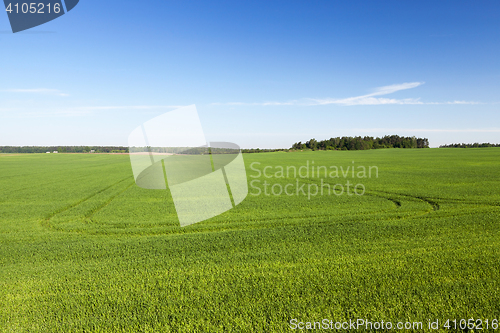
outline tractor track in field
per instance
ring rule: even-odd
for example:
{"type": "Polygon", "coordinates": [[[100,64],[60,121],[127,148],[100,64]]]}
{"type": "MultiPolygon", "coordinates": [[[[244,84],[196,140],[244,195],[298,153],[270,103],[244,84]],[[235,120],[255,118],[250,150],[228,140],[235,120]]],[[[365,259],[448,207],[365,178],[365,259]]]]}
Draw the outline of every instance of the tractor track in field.
{"type": "MultiPolygon", "coordinates": [[[[373,190],[367,190],[364,195],[372,196],[381,198],[392,202],[396,207],[396,209],[400,209],[402,206],[402,201],[395,198],[388,197],[390,196],[397,196],[411,198],[415,200],[423,201],[432,207],[432,211],[422,211],[420,214],[416,213],[410,217],[419,217],[431,213],[431,212],[440,210],[440,206],[438,202],[437,203],[435,198],[430,198],[421,196],[411,195],[404,193],[391,192],[387,191],[373,190]]],[[[322,182],[322,184],[317,181],[309,179],[309,181],[304,181],[307,183],[315,184],[319,186],[326,186],[324,185],[334,186],[335,184],[322,182]]],[[[399,219],[409,218],[407,217],[399,217],[399,219]]]]}
{"type": "MultiPolygon", "coordinates": [[[[379,194],[380,193],[399,196],[408,197],[422,201],[427,203],[432,206],[433,210],[436,211],[440,209],[440,207],[438,203],[426,197],[418,196],[414,196],[406,194],[393,192],[384,191],[376,190],[370,190],[365,192],[364,196],[365,195],[373,196],[385,199],[393,202],[396,208],[400,208],[402,205],[401,201],[394,198],[392,198],[379,194]]],[[[314,184],[321,186],[321,183],[309,179],[309,183],[314,184]]],[[[329,183],[324,181],[322,184],[324,186],[326,185],[333,186],[336,184],[329,183]]],[[[308,183],[307,181],[304,182],[308,183]]]]}
{"type": "MultiPolygon", "coordinates": [[[[396,214],[393,216],[387,216],[382,219],[399,220],[423,217],[441,209],[440,203],[458,203],[484,205],[496,206],[500,206],[500,203],[494,202],[487,203],[470,201],[463,199],[428,197],[404,193],[376,190],[366,190],[365,195],[380,198],[392,202],[395,208],[381,211],[360,213],[352,215],[342,223],[349,223],[355,221],[361,221],[370,220],[379,213],[396,214]],[[405,198],[424,202],[430,206],[428,210],[406,211],[403,206],[405,198]],[[401,212],[402,215],[396,212],[401,212]]],[[[208,230],[198,231],[203,233],[217,231],[231,231],[238,230],[268,228],[264,225],[256,227],[254,222],[267,222],[284,221],[277,224],[282,226],[295,225],[297,220],[315,218],[317,224],[319,219],[325,222],[332,222],[331,218],[337,219],[330,214],[324,214],[311,212],[302,215],[292,216],[270,217],[234,219],[228,224],[218,222],[223,229],[211,230],[210,226],[208,230]]],[[[48,214],[42,222],[42,225],[54,230],[61,231],[72,231],[59,228],[51,224],[50,221],[53,217],[77,206],[91,199],[97,195],[131,178],[127,177],[90,195],[79,201],[48,214]]],[[[83,216],[84,219],[89,219],[92,223],[92,217],[111,203],[114,199],[128,190],[135,182],[133,182],[124,189],[113,195],[97,207],[93,209],[83,216]]],[[[185,234],[170,230],[165,230],[151,233],[147,230],[151,228],[145,226],[143,232],[140,232],[136,235],[161,234],[185,234]]],[[[321,186],[320,182],[313,179],[308,179],[303,182],[321,186]]],[[[446,216],[450,216],[461,215],[460,212],[449,212],[446,216]]],[[[336,184],[322,182],[323,187],[327,185],[332,186],[336,184]]],[[[94,230],[91,234],[99,234],[102,233],[94,230]]],[[[101,232],[106,235],[109,230],[101,232]]],[[[86,232],[81,230],[77,232],[86,232]]]]}
{"type": "Polygon", "coordinates": [[[85,218],[90,219],[92,218],[92,216],[101,210],[105,207],[109,205],[115,198],[122,194],[135,184],[135,181],[133,182],[123,190],[109,198],[108,200],[99,206],[94,210],[93,210],[88,214],[85,215],[85,218]]]}
{"type": "MultiPolygon", "coordinates": [[[[431,206],[433,210],[427,211],[422,211],[419,213],[415,213],[410,216],[399,216],[395,218],[399,219],[403,219],[416,217],[420,217],[427,214],[440,209],[440,207],[438,203],[425,197],[408,195],[409,194],[395,193],[384,191],[371,190],[369,191],[365,191],[364,195],[376,197],[387,200],[391,202],[395,205],[396,210],[401,209],[402,205],[402,201],[388,196],[389,195],[395,196],[406,197],[425,202],[431,206]]],[[[320,183],[320,182],[313,179],[308,179],[306,180],[302,180],[306,183],[315,184],[319,186],[326,186],[324,185],[334,186],[334,184],[327,182],[320,183]]],[[[367,215],[375,214],[375,212],[371,213],[364,213],[367,215]]],[[[321,216],[315,215],[316,218],[321,216]]],[[[387,210],[383,212],[388,212],[387,210]]]]}
{"type": "MultiPolygon", "coordinates": [[[[433,210],[436,211],[440,209],[440,205],[435,201],[434,201],[427,197],[411,195],[402,193],[384,191],[376,190],[372,190],[369,192],[377,192],[392,195],[396,195],[406,197],[408,197],[426,202],[427,203],[432,206],[433,210]]],[[[390,198],[386,198],[386,199],[391,200],[390,198]]]]}
{"type": "MultiPolygon", "coordinates": [[[[131,177],[127,177],[102,189],[74,203],[64,207],[52,212],[45,216],[45,217],[42,221],[42,225],[51,228],[49,221],[55,216],[75,207],[91,199],[101,193],[127,180],[131,177]]],[[[126,188],[126,189],[130,188],[131,185],[126,188]]],[[[116,196],[112,198],[114,199],[116,196]]]]}
{"type": "MultiPolygon", "coordinates": [[[[33,185],[26,186],[18,188],[13,190],[9,190],[8,194],[11,195],[12,193],[21,192],[27,190],[33,190],[37,188],[41,188],[54,184],[62,183],[61,182],[60,180],[52,180],[54,181],[50,181],[33,185]]],[[[84,175],[85,176],[80,176],[72,178],[71,180],[75,182],[81,179],[88,179],[88,176],[84,175]]]]}
{"type": "Polygon", "coordinates": [[[462,204],[481,205],[492,206],[496,207],[500,206],[500,202],[496,202],[478,201],[465,199],[451,198],[427,197],[430,199],[437,200],[438,200],[444,203],[458,203],[462,204]]]}
{"type": "Polygon", "coordinates": [[[434,211],[440,210],[440,205],[437,201],[444,203],[455,203],[486,206],[498,207],[500,206],[500,202],[496,202],[478,201],[466,199],[454,198],[446,198],[434,197],[428,196],[430,197],[418,196],[410,195],[406,193],[390,192],[387,191],[373,190],[373,192],[378,192],[388,194],[403,196],[421,200],[426,202],[433,206],[434,211]]]}
{"type": "Polygon", "coordinates": [[[388,198],[371,192],[365,192],[365,195],[372,196],[385,199],[390,201],[393,202],[396,207],[396,208],[400,208],[402,206],[401,201],[392,198],[388,198]]]}

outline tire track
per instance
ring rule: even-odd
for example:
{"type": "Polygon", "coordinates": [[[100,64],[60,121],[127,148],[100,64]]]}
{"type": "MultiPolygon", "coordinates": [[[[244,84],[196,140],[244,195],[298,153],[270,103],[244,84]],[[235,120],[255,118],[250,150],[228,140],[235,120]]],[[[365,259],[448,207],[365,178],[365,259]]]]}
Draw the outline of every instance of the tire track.
{"type": "MultiPolygon", "coordinates": [[[[372,192],[378,192],[376,191],[365,191],[365,195],[377,197],[390,201],[397,207],[395,208],[401,208],[402,204],[401,205],[401,201],[374,193],[372,192]]],[[[321,186],[321,183],[311,179],[307,179],[309,180],[302,180],[306,183],[314,184],[320,186],[321,186]]],[[[332,186],[337,185],[328,182],[324,182],[322,183],[323,187],[326,185],[332,186]]],[[[388,193],[391,194],[393,193],[388,193]]]]}
{"type": "Polygon", "coordinates": [[[66,211],[75,207],[89,200],[99,194],[115,186],[128,179],[131,177],[127,177],[117,182],[98,191],[82,199],[77,202],[57,210],[49,214],[44,218],[43,222],[47,223],[51,219],[55,216],[66,211]]]}
{"type": "MultiPolygon", "coordinates": [[[[406,197],[422,201],[428,204],[432,207],[432,211],[435,211],[439,210],[440,206],[437,202],[425,197],[419,196],[414,196],[400,193],[384,191],[374,190],[365,191],[365,195],[377,197],[390,201],[396,206],[396,209],[401,209],[402,205],[401,201],[394,198],[388,197],[387,194],[394,196],[394,195],[399,196],[406,197]],[[379,193],[385,194],[385,196],[380,194],[379,193]]],[[[422,211],[419,213],[415,213],[410,216],[398,216],[397,219],[403,219],[411,217],[420,217],[424,215],[429,214],[431,211],[422,211]]],[[[321,186],[319,182],[312,180],[314,179],[309,179],[309,183],[314,184],[321,186]]],[[[332,186],[335,184],[327,182],[328,183],[323,182],[323,186],[327,185],[332,186]]]]}
{"type": "Polygon", "coordinates": [[[95,214],[111,203],[114,199],[125,192],[132,186],[135,184],[135,181],[134,181],[123,190],[111,197],[105,202],[99,206],[95,209],[86,214],[85,217],[87,219],[91,219],[94,214],[95,214]]]}
{"type": "Polygon", "coordinates": [[[435,201],[429,199],[429,198],[421,196],[415,196],[402,193],[392,192],[376,190],[372,190],[372,192],[378,192],[388,194],[396,195],[413,198],[413,199],[417,199],[425,202],[432,206],[434,211],[436,211],[440,209],[440,205],[435,201]]]}

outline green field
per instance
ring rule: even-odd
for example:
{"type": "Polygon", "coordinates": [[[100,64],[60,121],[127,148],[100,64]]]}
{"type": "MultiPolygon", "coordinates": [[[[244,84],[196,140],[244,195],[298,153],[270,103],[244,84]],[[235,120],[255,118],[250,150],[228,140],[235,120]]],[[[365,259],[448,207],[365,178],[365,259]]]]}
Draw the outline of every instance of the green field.
{"type": "Polygon", "coordinates": [[[365,195],[332,194],[302,195],[249,195],[238,207],[209,220],[180,229],[172,199],[168,191],[143,189],[135,186],[128,155],[57,154],[0,155],[0,332],[288,332],[292,318],[303,323],[325,319],[340,321],[359,318],[380,322],[422,322],[425,332],[429,320],[464,319],[500,320],[500,148],[478,149],[385,149],[365,151],[331,151],[249,154],[244,155],[249,181],[267,182],[276,189],[298,182],[311,189],[349,182],[365,186],[365,195]],[[314,166],[363,167],[377,166],[379,177],[360,178],[350,172],[335,178],[315,175],[304,178],[289,176],[274,177],[280,166],[298,168],[314,161],[314,166]],[[254,178],[266,167],[272,178],[254,178]]]}

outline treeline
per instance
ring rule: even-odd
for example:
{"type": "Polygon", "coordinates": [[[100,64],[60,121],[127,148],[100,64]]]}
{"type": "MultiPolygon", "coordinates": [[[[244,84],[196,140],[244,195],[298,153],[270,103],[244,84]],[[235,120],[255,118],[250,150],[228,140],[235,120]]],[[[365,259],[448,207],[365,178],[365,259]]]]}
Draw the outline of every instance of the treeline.
{"type": "Polygon", "coordinates": [[[89,152],[98,153],[128,153],[128,147],[114,146],[0,146],[0,153],[20,153],[24,154],[29,153],[44,153],[48,152],[52,153],[56,151],[59,153],[91,153],[89,152]]]}
{"type": "MultiPolygon", "coordinates": [[[[57,151],[59,153],[129,153],[129,147],[113,146],[115,147],[107,146],[0,146],[0,153],[20,153],[24,154],[29,153],[44,153],[57,151]]],[[[199,148],[179,147],[149,147],[149,150],[142,147],[137,148],[133,147],[131,152],[143,152],[147,150],[154,153],[167,153],[196,155],[200,155],[208,153],[208,148],[204,147],[199,148]]],[[[241,149],[241,152],[246,153],[257,153],[281,151],[288,151],[288,149],[257,149],[241,149]]],[[[216,148],[211,148],[211,154],[232,154],[240,152],[234,149],[216,148]]]]}
{"type": "Polygon", "coordinates": [[[244,153],[259,153],[272,152],[285,151],[289,151],[289,149],[266,149],[253,148],[249,149],[241,149],[241,152],[244,153]]]}
{"type": "Polygon", "coordinates": [[[240,149],[234,148],[225,148],[203,147],[150,147],[130,147],[130,153],[141,153],[145,152],[173,154],[192,155],[220,154],[236,154],[240,152],[240,149]]]}
{"type": "MultiPolygon", "coordinates": [[[[149,147],[149,151],[156,153],[169,153],[191,155],[202,155],[210,153],[213,154],[236,154],[240,152],[240,149],[230,148],[215,148],[201,147],[197,148],[181,147],[149,147]]],[[[289,151],[289,149],[269,149],[251,148],[249,149],[241,149],[241,153],[259,153],[270,152],[285,151],[289,151]]],[[[137,151],[144,151],[144,148],[140,147],[137,151]]],[[[134,146],[131,151],[133,153],[136,148],[134,146]]]]}
{"type": "MultiPolygon", "coordinates": [[[[294,143],[290,149],[241,149],[241,153],[259,153],[285,151],[302,150],[306,149],[315,150],[363,150],[385,148],[429,148],[428,138],[404,137],[396,135],[380,137],[375,138],[367,136],[363,137],[338,137],[320,141],[312,139],[304,143],[300,142],[294,143]]],[[[52,153],[56,151],[59,153],[129,153],[129,148],[120,146],[0,146],[0,153],[44,153],[48,152],[52,153]]],[[[208,148],[158,147],[148,147],[149,152],[159,153],[204,154],[208,153],[208,148]]],[[[477,147],[500,147],[500,145],[485,143],[482,144],[476,143],[474,144],[456,144],[441,146],[439,147],[458,147],[462,148],[477,147]]],[[[235,149],[216,148],[212,148],[212,154],[221,154],[236,153],[235,149]]],[[[144,152],[144,147],[138,148],[133,147],[131,152],[144,152]]]]}
{"type": "Polygon", "coordinates": [[[393,135],[389,136],[385,136],[381,138],[377,137],[376,138],[367,136],[363,137],[360,136],[356,137],[338,137],[320,141],[312,139],[304,143],[300,142],[293,144],[291,148],[293,150],[301,150],[305,149],[318,150],[362,150],[386,148],[429,148],[429,142],[427,138],[405,137],[401,137],[397,135],[393,135]]]}
{"type": "Polygon", "coordinates": [[[477,148],[496,147],[500,147],[500,144],[482,143],[467,143],[469,144],[463,143],[455,143],[457,144],[442,145],[438,147],[441,148],[477,148]]]}

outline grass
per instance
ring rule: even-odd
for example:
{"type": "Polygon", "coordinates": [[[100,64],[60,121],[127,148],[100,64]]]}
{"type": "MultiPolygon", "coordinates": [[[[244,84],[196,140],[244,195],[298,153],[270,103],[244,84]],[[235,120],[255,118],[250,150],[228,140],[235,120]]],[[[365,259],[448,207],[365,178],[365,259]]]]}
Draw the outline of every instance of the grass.
{"type": "MultiPolygon", "coordinates": [[[[236,208],[209,220],[183,228],[179,227],[173,203],[168,191],[140,189],[134,182],[127,155],[72,155],[68,154],[0,155],[0,332],[290,332],[290,320],[307,321],[363,319],[394,322],[420,321],[426,329],[429,319],[444,321],[448,319],[500,319],[500,148],[446,149],[347,151],[248,154],[244,156],[249,179],[281,186],[297,181],[293,178],[255,178],[258,169],[305,165],[307,161],[324,166],[378,166],[378,177],[366,178],[324,178],[323,183],[363,183],[366,195],[287,196],[250,195],[236,208]]],[[[321,177],[298,178],[306,186],[321,186],[321,177]]]]}

